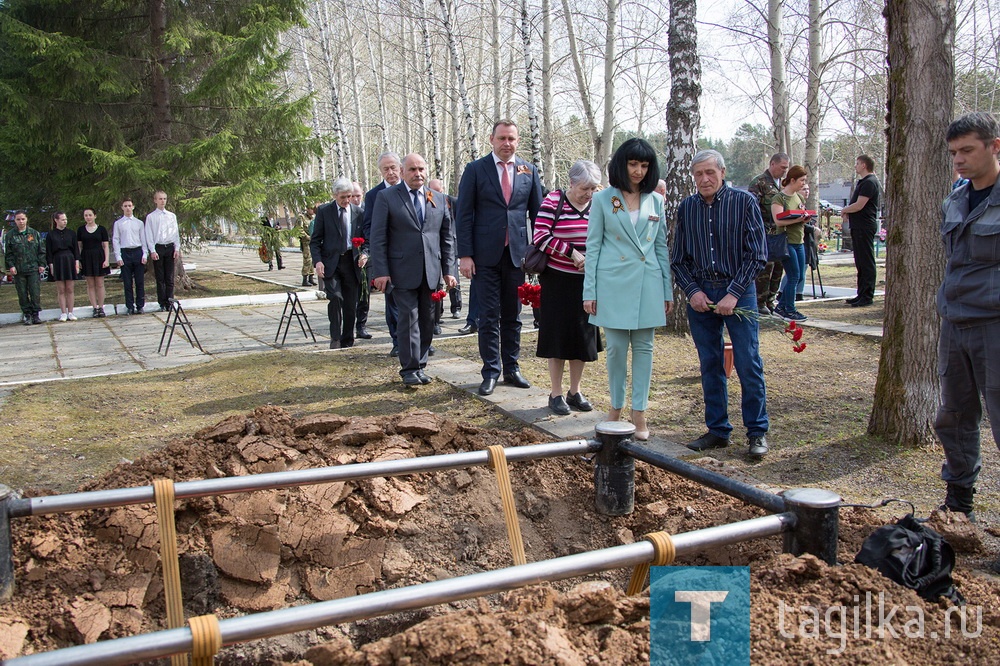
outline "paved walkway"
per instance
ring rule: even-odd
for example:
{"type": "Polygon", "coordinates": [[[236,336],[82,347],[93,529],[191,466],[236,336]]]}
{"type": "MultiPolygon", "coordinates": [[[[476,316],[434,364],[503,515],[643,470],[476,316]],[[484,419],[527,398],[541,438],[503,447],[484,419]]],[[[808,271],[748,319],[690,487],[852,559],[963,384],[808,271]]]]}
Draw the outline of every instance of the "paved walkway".
{"type": "MultiPolygon", "coordinates": [[[[158,352],[168,313],[91,319],[90,308],[76,308],[80,321],[63,323],[56,321],[58,310],[43,311],[44,325],[28,327],[18,324],[18,314],[0,314],[0,341],[6,349],[18,351],[5,359],[0,384],[0,397],[18,385],[176,367],[242,354],[286,348],[319,353],[340,353],[330,349],[326,302],[315,288],[301,288],[301,254],[286,252],[286,270],[268,271],[255,254],[238,247],[214,246],[186,253],[184,260],[190,270],[221,270],[272,282],[297,293],[317,340],[305,337],[293,320],[284,346],[275,342],[287,297],[286,293],[201,299],[184,299],[180,301],[205,352],[192,347],[177,328],[167,354],[158,352]]],[[[603,413],[573,413],[566,417],[554,417],[547,408],[548,389],[540,385],[527,390],[508,389],[499,384],[495,394],[484,399],[514,418],[541,429],[559,440],[591,436],[603,413]]],[[[440,352],[429,369],[436,378],[475,394],[481,380],[479,363],[440,352]]],[[[381,294],[372,294],[369,327],[375,338],[357,342],[359,346],[380,348],[387,354],[392,345],[384,319],[384,301],[381,294]]],[[[851,333],[874,334],[865,327],[853,327],[833,322],[809,322],[815,326],[851,333]]],[[[446,313],[442,323],[442,337],[455,337],[466,319],[450,319],[446,313]]],[[[673,455],[690,452],[676,444],[657,439],[654,445],[673,455]]],[[[463,281],[463,303],[467,303],[467,282],[463,281]]],[[[836,290],[838,299],[853,292],[836,290]]],[[[534,335],[529,326],[524,329],[525,336],[534,335]]],[[[835,288],[827,287],[830,297],[835,288]]]]}

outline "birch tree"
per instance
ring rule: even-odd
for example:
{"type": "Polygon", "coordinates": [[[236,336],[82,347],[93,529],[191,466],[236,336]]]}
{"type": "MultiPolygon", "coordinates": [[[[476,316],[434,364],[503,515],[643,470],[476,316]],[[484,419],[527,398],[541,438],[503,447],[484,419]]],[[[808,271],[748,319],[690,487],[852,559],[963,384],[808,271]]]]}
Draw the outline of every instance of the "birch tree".
{"type": "Polygon", "coordinates": [[[532,55],[527,0],[521,0],[520,13],[521,36],[523,45],[527,109],[531,138],[531,149],[532,163],[538,168],[540,178],[544,178],[543,166],[541,156],[541,140],[535,102],[534,83],[534,65],[532,55]]]}
{"type": "Polygon", "coordinates": [[[451,54],[455,77],[460,98],[462,102],[465,119],[470,161],[476,160],[478,150],[474,120],[465,81],[464,71],[461,63],[461,59],[452,27],[448,0],[438,0],[442,15],[443,26],[451,54]]]}
{"type": "Polygon", "coordinates": [[[441,144],[437,113],[437,102],[433,54],[431,50],[431,44],[429,32],[427,28],[428,23],[425,0],[420,0],[420,13],[419,22],[422,35],[424,54],[426,65],[426,79],[428,106],[431,127],[430,127],[433,157],[434,174],[440,175],[443,171],[443,164],[441,152],[441,144]]]}
{"type": "MultiPolygon", "coordinates": [[[[700,124],[701,67],[697,49],[696,0],[672,0],[670,4],[670,17],[668,35],[669,66],[671,77],[671,94],[666,116],[667,136],[666,154],[663,173],[667,188],[664,209],[669,231],[668,243],[672,244],[677,222],[677,211],[681,201],[695,191],[690,168],[696,147],[697,131],[700,124]]],[[[675,333],[686,333],[689,329],[686,310],[682,305],[686,302],[685,292],[674,286],[674,307],[667,321],[667,329],[675,333]]]]}
{"type": "Polygon", "coordinates": [[[770,56],[772,111],[772,121],[776,152],[789,152],[791,148],[791,136],[789,120],[788,95],[785,76],[784,55],[784,46],[782,28],[782,10],[783,0],[768,0],[767,31],[770,56]]]}

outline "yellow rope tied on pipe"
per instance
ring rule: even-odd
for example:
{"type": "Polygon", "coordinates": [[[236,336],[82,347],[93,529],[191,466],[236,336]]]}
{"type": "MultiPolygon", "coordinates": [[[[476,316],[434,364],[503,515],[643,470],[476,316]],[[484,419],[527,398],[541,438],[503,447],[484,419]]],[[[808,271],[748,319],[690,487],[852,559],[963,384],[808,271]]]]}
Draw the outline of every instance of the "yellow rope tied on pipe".
{"type": "Polygon", "coordinates": [[[222,638],[218,618],[213,614],[200,616],[188,619],[192,635],[193,644],[191,666],[214,666],[214,656],[222,648],[222,638]]]}
{"type": "MultiPolygon", "coordinates": [[[[160,533],[160,551],[164,582],[164,589],[168,628],[178,628],[184,624],[179,568],[176,528],[174,510],[175,493],[173,481],[169,479],[155,479],[153,483],[157,517],[160,533]]],[[[172,655],[171,660],[172,666],[186,666],[188,660],[185,655],[172,655]]]]}
{"type": "Polygon", "coordinates": [[[627,589],[627,595],[632,596],[640,593],[644,588],[650,565],[663,566],[671,564],[674,560],[676,552],[670,535],[665,532],[661,531],[647,534],[643,538],[654,545],[654,558],[652,563],[647,562],[636,565],[627,589]]]}
{"type": "Polygon", "coordinates": [[[489,465],[496,473],[505,520],[514,564],[519,565],[526,563],[523,541],[521,535],[513,493],[510,480],[508,464],[503,446],[499,445],[487,447],[489,465]]]}

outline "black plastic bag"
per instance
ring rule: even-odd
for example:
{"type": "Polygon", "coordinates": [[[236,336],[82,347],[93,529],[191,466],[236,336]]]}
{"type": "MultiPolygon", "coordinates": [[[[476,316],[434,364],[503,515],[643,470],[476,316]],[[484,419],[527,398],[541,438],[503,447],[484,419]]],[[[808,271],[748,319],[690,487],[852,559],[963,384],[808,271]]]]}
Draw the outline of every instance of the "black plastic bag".
{"type": "Polygon", "coordinates": [[[895,524],[880,527],[865,540],[854,561],[874,568],[890,579],[916,591],[923,598],[929,601],[935,601],[942,596],[956,604],[963,605],[966,601],[955,588],[951,574],[955,561],[954,549],[939,534],[914,518],[913,515],[906,515],[895,524]]]}

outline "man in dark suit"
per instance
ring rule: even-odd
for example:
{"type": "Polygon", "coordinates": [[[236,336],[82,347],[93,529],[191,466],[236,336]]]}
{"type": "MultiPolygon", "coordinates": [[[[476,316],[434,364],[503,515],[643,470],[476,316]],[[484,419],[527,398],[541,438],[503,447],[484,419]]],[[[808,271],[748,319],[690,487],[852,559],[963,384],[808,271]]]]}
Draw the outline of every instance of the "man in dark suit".
{"type": "Polygon", "coordinates": [[[426,178],[426,161],[414,152],[403,160],[403,182],[384,190],[377,195],[372,216],[371,233],[372,274],[374,286],[382,292],[390,288],[399,312],[397,330],[402,381],[407,387],[430,383],[431,379],[424,372],[433,335],[434,318],[431,294],[443,282],[446,288],[454,287],[455,256],[451,218],[445,196],[424,186],[426,178]]]}
{"type": "Polygon", "coordinates": [[[521,307],[517,289],[525,281],[522,266],[528,243],[528,219],[533,223],[542,199],[542,186],[534,165],[514,156],[520,139],[516,125],[512,120],[499,120],[489,137],[494,152],[466,166],[459,187],[457,237],[461,276],[471,279],[475,275],[472,285],[478,305],[479,349],[483,363],[480,395],[491,395],[502,372],[504,384],[529,389],[530,385],[522,375],[518,365],[521,323],[519,317],[521,307]]]}
{"type": "Polygon", "coordinates": [[[341,177],[335,180],[333,187],[334,201],[321,206],[317,209],[310,249],[315,262],[316,277],[320,279],[329,301],[328,312],[330,323],[331,349],[353,346],[356,311],[362,280],[361,270],[368,262],[368,246],[367,241],[356,247],[352,241],[363,236],[363,215],[360,208],[350,203],[352,188],[351,181],[341,177]]]}
{"type": "MultiPolygon", "coordinates": [[[[383,179],[381,183],[370,190],[364,195],[364,238],[371,243],[371,225],[375,201],[378,193],[387,188],[394,186],[400,182],[401,174],[401,160],[396,152],[384,152],[378,157],[377,164],[383,179]]],[[[397,327],[398,313],[391,290],[384,295],[385,303],[385,319],[393,344],[390,356],[395,358],[399,353],[397,334],[397,327]]]]}

